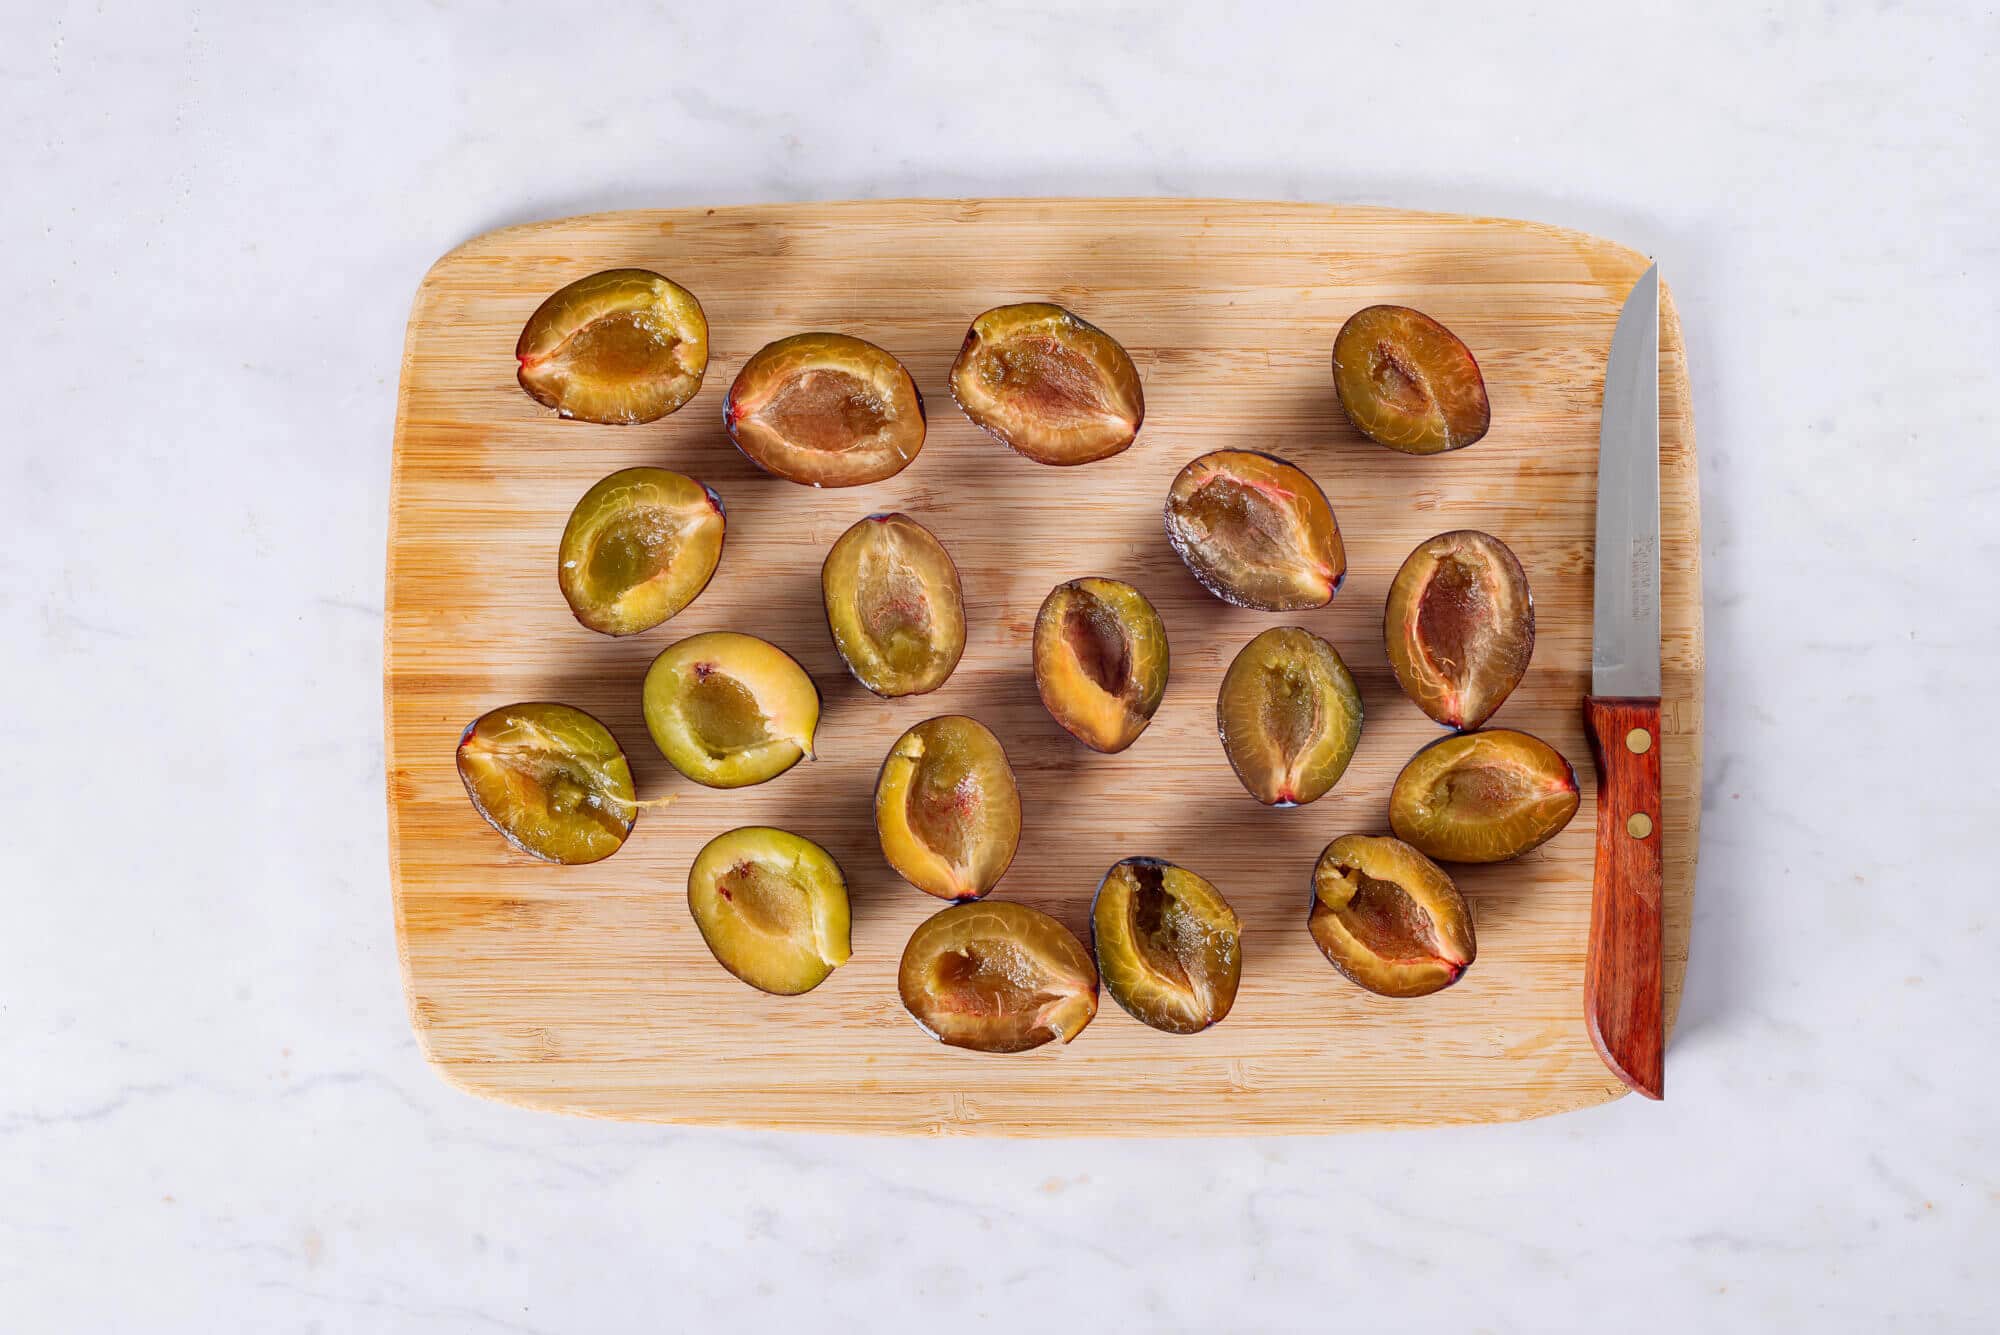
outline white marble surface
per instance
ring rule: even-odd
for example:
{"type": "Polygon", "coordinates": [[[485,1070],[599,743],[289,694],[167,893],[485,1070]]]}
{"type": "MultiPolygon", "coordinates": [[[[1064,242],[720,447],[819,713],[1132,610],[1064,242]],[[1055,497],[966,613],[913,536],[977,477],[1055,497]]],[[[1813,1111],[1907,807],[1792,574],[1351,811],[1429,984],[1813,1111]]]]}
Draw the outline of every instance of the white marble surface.
{"type": "Polygon", "coordinates": [[[1667,6],[1629,23],[1601,4],[1328,7],[1194,16],[1065,4],[841,5],[756,18],[716,5],[428,6],[96,5],[0,3],[0,286],[8,328],[0,471],[0,737],[7,775],[0,899],[0,1330],[49,1331],[571,1331],[978,1328],[1563,1330],[1992,1329],[2000,1303],[1994,862],[2000,459],[1995,449],[1997,28],[1991,5],[1667,6]],[[1703,458],[1709,657],[1707,801],[1691,974],[1664,1107],[1631,1101],[1527,1126],[1311,1140],[1192,1143],[919,1143],[617,1126],[520,1113],[450,1091],[421,1062],[398,993],[385,869],[378,661],[386,486],[398,348],[413,286],[435,255],[493,224],[608,207],[887,195],[1216,193],[1519,215],[1596,231],[1659,253],[1685,319],[1703,458]]]}

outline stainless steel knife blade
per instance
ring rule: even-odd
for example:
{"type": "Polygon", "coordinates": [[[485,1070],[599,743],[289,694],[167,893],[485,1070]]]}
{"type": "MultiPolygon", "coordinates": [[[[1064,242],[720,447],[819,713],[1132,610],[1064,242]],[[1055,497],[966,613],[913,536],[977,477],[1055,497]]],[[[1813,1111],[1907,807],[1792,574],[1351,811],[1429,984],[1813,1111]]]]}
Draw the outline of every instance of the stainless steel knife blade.
{"type": "Polygon", "coordinates": [[[1607,370],[1601,420],[1596,527],[1592,694],[1601,697],[1657,697],[1661,695],[1659,415],[1659,283],[1656,264],[1648,268],[1629,294],[1614,331],[1607,370]]]}

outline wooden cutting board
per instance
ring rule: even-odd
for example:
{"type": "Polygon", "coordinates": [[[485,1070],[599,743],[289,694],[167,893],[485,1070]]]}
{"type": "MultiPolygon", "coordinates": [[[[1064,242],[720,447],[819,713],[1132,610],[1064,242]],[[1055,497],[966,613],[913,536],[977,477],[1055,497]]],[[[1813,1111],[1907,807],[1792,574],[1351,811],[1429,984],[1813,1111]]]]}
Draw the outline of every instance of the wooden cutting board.
{"type": "MultiPolygon", "coordinates": [[[[620,1118],[897,1133],[1120,1135],[1299,1132],[1527,1118],[1597,1104],[1625,1092],[1592,1051],[1581,1000],[1593,846],[1594,780],[1578,710],[1588,684],[1595,459],[1602,380],[1616,313],[1646,263],[1636,251],[1565,229],[1503,220],[1303,205],[1174,200],[874,201],[619,213],[501,229],[460,246],[422,280],[408,330],[397,421],[388,556],[385,697],[392,886],[407,999],[424,1053],[454,1085],[523,1106],[620,1118]],[[1024,842],[997,894],[1049,910],[1086,939],[1089,899],[1111,862],[1142,853],[1186,864],[1217,883],[1245,921],[1243,984],[1233,1014],[1206,1034],[1177,1038],[1143,1027],[1109,1000],[1075,1043],[1002,1058],[947,1049],[924,1037],[898,1004],[894,972],[906,938],[940,903],[899,881],[880,856],[869,811],[877,765],[901,729],[953,711],[977,716],[1003,738],[1023,789],[1024,842]],[[1414,1002],[1368,995],[1332,971],[1305,932],[1310,868],[1333,836],[1386,830],[1386,795],[1401,765],[1440,731],[1397,691],[1380,633],[1385,592],[1403,557],[1424,537],[1463,526],[1492,531],[1519,553],[1536,594],[1539,635],[1531,672],[1494,721],[1546,737],[1578,768],[1584,805],[1566,832],[1514,864],[1451,869],[1476,909],[1479,959],[1459,986],[1414,1002]],[[902,357],[925,395],[931,422],[922,455],[894,480],[850,490],[817,491],[763,475],[731,446],[719,418],[734,373],[765,341],[803,330],[846,330],[902,357]],[[1064,303],[1122,340],[1145,378],[1147,424],[1129,452],[1076,470],[1037,466],[975,430],[952,405],[945,378],[969,319],[989,306],[1031,298],[1064,303]],[[561,422],[516,388],[512,350],[521,325],[546,295],[577,277],[617,265],[655,268],[696,292],[710,320],[711,360],[701,393],[677,414],[643,427],[561,422]],[[542,865],[512,851],[471,809],[453,767],[459,730],[483,710],[525,699],[568,701],[604,719],[629,752],[642,797],[675,793],[611,860],[578,869],[542,865]],[[1335,505],[1351,562],[1348,583],[1329,608],[1286,617],[1229,608],[1200,590],[1167,546],[1160,511],[1171,477],[1195,454],[1227,445],[1274,451],[1310,471],[1335,505]],[[651,658],[681,636],[725,627],[773,639],[807,666],[826,696],[820,758],[758,788],[711,792],[683,779],[657,754],[641,721],[640,684],[651,658]],[[556,542],[575,499],[606,472],[638,464],[670,466],[716,487],[728,504],[728,545],[713,584],[669,625],[622,641],[587,632],[573,620],[555,586],[556,542]],[[684,880],[695,852],[714,833],[753,822],[793,829],[830,849],[852,888],[854,958],[812,994],[786,1000],[753,992],[710,959],[687,912],[684,880]],[[823,620],[817,571],[833,539],[863,514],[900,508],[934,529],[958,561],[971,625],[962,665],[933,696],[876,700],[842,670],[823,620]],[[1289,622],[1330,638],[1358,677],[1367,712],[1359,753],[1334,793],[1300,810],[1263,809],[1240,788],[1216,740],[1215,691],[1231,656],[1260,629],[1289,622]],[[1169,626],[1173,677],[1152,728],[1121,756],[1086,751],[1044,713],[1029,672],[1030,625],[1053,584],[1090,573],[1136,582],[1169,626]],[[1365,442],[1343,419],[1330,382],[1330,344],[1347,315],[1378,301],[1414,305],[1456,330],[1483,365],[1495,425],[1475,447],[1441,457],[1409,458],[1365,442]]],[[[1699,809],[1702,655],[1696,466],[1682,335],[1669,300],[1661,337],[1667,999],[1671,1022],[1685,970],[1699,809]]]]}

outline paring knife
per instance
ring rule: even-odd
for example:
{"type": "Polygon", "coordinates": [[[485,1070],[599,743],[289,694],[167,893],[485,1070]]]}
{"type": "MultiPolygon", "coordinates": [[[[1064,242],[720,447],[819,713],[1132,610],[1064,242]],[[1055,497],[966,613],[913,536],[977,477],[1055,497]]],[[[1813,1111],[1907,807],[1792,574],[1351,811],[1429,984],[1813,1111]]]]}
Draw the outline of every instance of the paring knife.
{"type": "Polygon", "coordinates": [[[1596,528],[1592,693],[1584,702],[1585,721],[1598,771],[1597,842],[1585,985],[1588,1030],[1605,1062],[1630,1087],[1653,1100],[1663,1097],[1661,719],[1659,393],[1659,284],[1656,264],[1645,272],[1628,297],[1615,328],[1607,369],[1601,421],[1596,528]]]}

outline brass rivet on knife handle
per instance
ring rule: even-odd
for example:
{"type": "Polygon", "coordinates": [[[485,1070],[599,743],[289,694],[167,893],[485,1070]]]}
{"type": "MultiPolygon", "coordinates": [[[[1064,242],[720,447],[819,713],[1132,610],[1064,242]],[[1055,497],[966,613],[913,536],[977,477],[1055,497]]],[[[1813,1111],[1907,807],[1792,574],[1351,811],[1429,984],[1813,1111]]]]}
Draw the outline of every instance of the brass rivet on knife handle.
{"type": "Polygon", "coordinates": [[[1629,817],[1626,823],[1627,832],[1633,839],[1645,839],[1653,833],[1654,826],[1651,817],[1640,811],[1629,817]]]}
{"type": "Polygon", "coordinates": [[[1642,728],[1635,728],[1628,732],[1626,738],[1626,745],[1628,750],[1635,754],[1643,754],[1649,750],[1652,744],[1652,736],[1648,731],[1642,728]]]}

